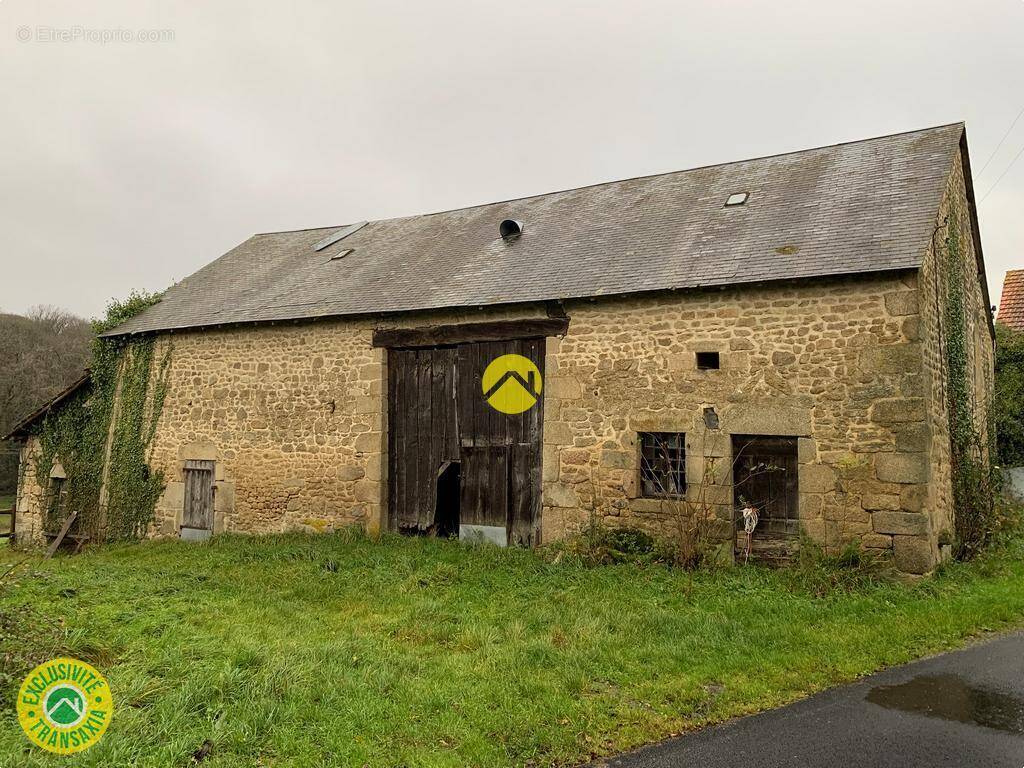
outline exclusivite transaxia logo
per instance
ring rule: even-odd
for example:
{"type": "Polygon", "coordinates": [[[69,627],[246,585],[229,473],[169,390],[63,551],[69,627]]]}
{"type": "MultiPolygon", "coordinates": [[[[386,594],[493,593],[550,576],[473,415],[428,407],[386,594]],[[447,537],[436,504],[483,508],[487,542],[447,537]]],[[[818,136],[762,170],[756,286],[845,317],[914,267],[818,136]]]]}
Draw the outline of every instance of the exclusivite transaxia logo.
{"type": "Polygon", "coordinates": [[[60,754],[69,754],[86,749],[97,743],[107,729],[112,716],[113,702],[108,683],[95,668],[85,662],[69,658],[56,658],[34,668],[25,679],[18,694],[17,705],[18,719],[28,738],[39,747],[60,754]]]}

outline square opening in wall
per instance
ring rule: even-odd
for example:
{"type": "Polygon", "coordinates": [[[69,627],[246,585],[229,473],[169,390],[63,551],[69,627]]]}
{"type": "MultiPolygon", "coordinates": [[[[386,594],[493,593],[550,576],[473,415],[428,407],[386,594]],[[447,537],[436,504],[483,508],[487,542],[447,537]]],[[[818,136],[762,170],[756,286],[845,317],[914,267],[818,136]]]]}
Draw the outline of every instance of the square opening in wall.
{"type": "Polygon", "coordinates": [[[696,365],[699,370],[714,370],[720,368],[720,352],[696,352],[696,365]]]}
{"type": "Polygon", "coordinates": [[[640,446],[640,476],[642,496],[648,498],[677,497],[686,493],[686,476],[685,433],[642,432],[638,434],[640,446]]]}

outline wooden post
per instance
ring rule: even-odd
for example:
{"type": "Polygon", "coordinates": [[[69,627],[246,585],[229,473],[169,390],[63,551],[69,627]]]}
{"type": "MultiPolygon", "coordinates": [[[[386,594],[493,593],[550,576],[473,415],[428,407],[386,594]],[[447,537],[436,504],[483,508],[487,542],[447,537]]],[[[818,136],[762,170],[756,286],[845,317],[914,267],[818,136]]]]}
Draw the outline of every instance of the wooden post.
{"type": "Polygon", "coordinates": [[[56,552],[69,530],[71,526],[77,517],[78,511],[73,511],[65,521],[60,531],[46,552],[44,559],[49,559],[56,552]]]}

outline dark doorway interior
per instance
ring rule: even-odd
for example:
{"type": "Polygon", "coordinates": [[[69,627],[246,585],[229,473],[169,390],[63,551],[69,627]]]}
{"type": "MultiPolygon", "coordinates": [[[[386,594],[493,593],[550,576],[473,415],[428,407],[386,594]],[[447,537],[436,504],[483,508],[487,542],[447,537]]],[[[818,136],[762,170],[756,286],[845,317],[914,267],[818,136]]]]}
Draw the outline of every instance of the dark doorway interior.
{"type": "Polygon", "coordinates": [[[766,561],[787,560],[795,553],[799,537],[797,437],[734,435],[732,439],[733,457],[734,504],[737,517],[737,551],[746,558],[747,539],[741,511],[748,505],[757,510],[759,520],[751,538],[750,558],[766,561]]]}
{"type": "Polygon", "coordinates": [[[439,474],[437,481],[437,496],[434,519],[434,532],[436,536],[443,538],[457,538],[459,534],[460,514],[460,474],[461,464],[457,462],[446,462],[439,474]]]}

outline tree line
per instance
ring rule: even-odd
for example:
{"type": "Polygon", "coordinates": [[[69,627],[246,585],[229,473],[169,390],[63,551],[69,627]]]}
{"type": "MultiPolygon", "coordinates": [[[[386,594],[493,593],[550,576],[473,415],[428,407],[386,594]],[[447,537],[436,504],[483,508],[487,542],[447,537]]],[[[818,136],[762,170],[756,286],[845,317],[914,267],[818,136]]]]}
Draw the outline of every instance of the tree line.
{"type": "MultiPolygon", "coordinates": [[[[0,435],[6,435],[18,422],[80,378],[88,365],[93,334],[90,322],[58,307],[43,305],[31,309],[23,315],[0,312],[0,435]]],[[[18,447],[14,443],[0,443],[0,495],[13,494],[17,485],[18,447]]]]}

